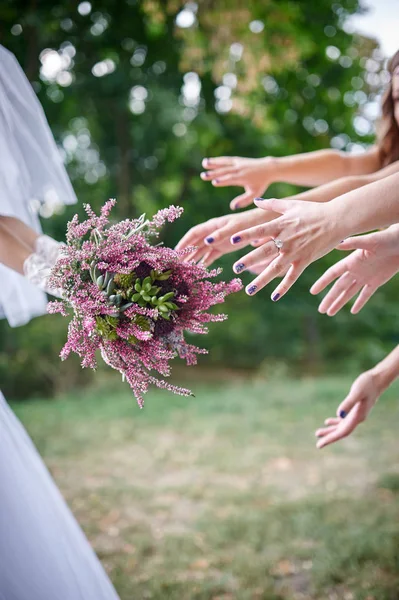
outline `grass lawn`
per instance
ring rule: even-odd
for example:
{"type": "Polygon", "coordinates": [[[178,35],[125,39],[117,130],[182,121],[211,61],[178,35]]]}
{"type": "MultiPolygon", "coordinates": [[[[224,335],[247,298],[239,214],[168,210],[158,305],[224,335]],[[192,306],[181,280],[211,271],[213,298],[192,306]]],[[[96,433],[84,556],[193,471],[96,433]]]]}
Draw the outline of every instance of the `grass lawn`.
{"type": "Polygon", "coordinates": [[[349,388],[350,378],[243,382],[193,385],[197,398],[186,399],[161,392],[148,394],[145,408],[140,412],[127,388],[118,382],[56,400],[17,404],[13,408],[24,423],[110,575],[122,600],[260,600],[351,600],[397,600],[399,596],[399,387],[395,387],[383,397],[367,422],[354,435],[335,447],[316,451],[314,431],[334,410],[349,388]]]}

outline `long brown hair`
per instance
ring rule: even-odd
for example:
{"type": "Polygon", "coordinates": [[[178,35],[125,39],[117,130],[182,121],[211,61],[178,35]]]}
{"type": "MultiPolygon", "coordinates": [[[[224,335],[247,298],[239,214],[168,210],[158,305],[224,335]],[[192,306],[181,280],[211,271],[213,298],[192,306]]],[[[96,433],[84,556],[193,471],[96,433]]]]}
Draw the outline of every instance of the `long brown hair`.
{"type": "Polygon", "coordinates": [[[392,95],[392,78],[395,68],[399,66],[399,49],[388,63],[388,70],[391,76],[391,80],[382,100],[382,116],[380,124],[378,140],[378,145],[380,152],[382,166],[386,166],[394,162],[399,159],[399,127],[394,116],[394,101],[392,95]]]}

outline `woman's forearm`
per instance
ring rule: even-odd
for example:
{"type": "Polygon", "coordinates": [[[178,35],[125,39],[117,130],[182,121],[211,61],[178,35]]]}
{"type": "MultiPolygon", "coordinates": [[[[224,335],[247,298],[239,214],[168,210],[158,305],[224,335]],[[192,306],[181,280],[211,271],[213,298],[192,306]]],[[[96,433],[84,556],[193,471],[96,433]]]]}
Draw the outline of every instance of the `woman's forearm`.
{"type": "Polygon", "coordinates": [[[399,172],[399,161],[396,162],[371,174],[345,177],[310,190],[295,195],[295,199],[300,200],[318,202],[327,202],[339,196],[356,189],[382,179],[392,174],[399,172]]]}
{"type": "Polygon", "coordinates": [[[11,230],[6,226],[2,217],[0,217],[0,263],[17,272],[23,274],[23,268],[25,260],[32,254],[32,248],[27,244],[13,234],[11,230]]]}
{"type": "Polygon", "coordinates": [[[332,222],[339,223],[343,238],[348,236],[367,232],[385,227],[399,222],[399,173],[394,174],[342,195],[329,202],[326,207],[331,216],[332,222]]]}
{"type": "Polygon", "coordinates": [[[0,216],[0,222],[12,235],[20,240],[24,244],[30,248],[32,252],[34,251],[39,234],[19,219],[12,217],[4,216],[0,216]]]}
{"type": "Polygon", "coordinates": [[[388,388],[395,380],[399,375],[399,346],[395,346],[397,347],[390,353],[379,363],[371,370],[376,380],[381,392],[388,388]]]}
{"type": "Polygon", "coordinates": [[[371,174],[381,168],[380,154],[377,148],[372,148],[371,150],[361,155],[355,155],[331,149],[317,151],[279,158],[273,158],[274,168],[274,182],[284,182],[309,187],[319,186],[343,177],[371,174]]]}

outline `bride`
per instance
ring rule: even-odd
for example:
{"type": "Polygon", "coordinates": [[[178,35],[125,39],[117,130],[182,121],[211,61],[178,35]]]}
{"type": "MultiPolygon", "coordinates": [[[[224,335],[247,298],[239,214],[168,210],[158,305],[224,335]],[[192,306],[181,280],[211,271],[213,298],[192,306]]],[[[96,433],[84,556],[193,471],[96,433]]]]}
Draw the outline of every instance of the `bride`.
{"type": "MultiPolygon", "coordinates": [[[[26,432],[0,394],[0,600],[118,600],[117,595],[95,554],[62,497],[26,432]]],[[[0,45],[0,148],[2,159],[0,166],[0,317],[6,317],[12,327],[21,325],[46,311],[46,279],[58,255],[61,245],[47,236],[41,235],[39,223],[31,207],[32,200],[54,199],[67,205],[77,201],[38,100],[13,55],[0,45]]]]}

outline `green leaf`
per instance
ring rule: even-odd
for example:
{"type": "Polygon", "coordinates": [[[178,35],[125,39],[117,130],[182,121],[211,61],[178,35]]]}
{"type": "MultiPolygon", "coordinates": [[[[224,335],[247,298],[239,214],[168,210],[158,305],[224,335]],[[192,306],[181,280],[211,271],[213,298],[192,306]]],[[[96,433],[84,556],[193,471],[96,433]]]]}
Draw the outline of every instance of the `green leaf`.
{"type": "Polygon", "coordinates": [[[174,291],[170,292],[161,297],[160,300],[165,301],[166,301],[173,297],[174,296],[174,292],[172,292],[174,291]]]}
{"type": "Polygon", "coordinates": [[[148,285],[149,284],[151,288],[152,282],[151,277],[146,277],[143,281],[142,287],[144,287],[148,285]]]}

